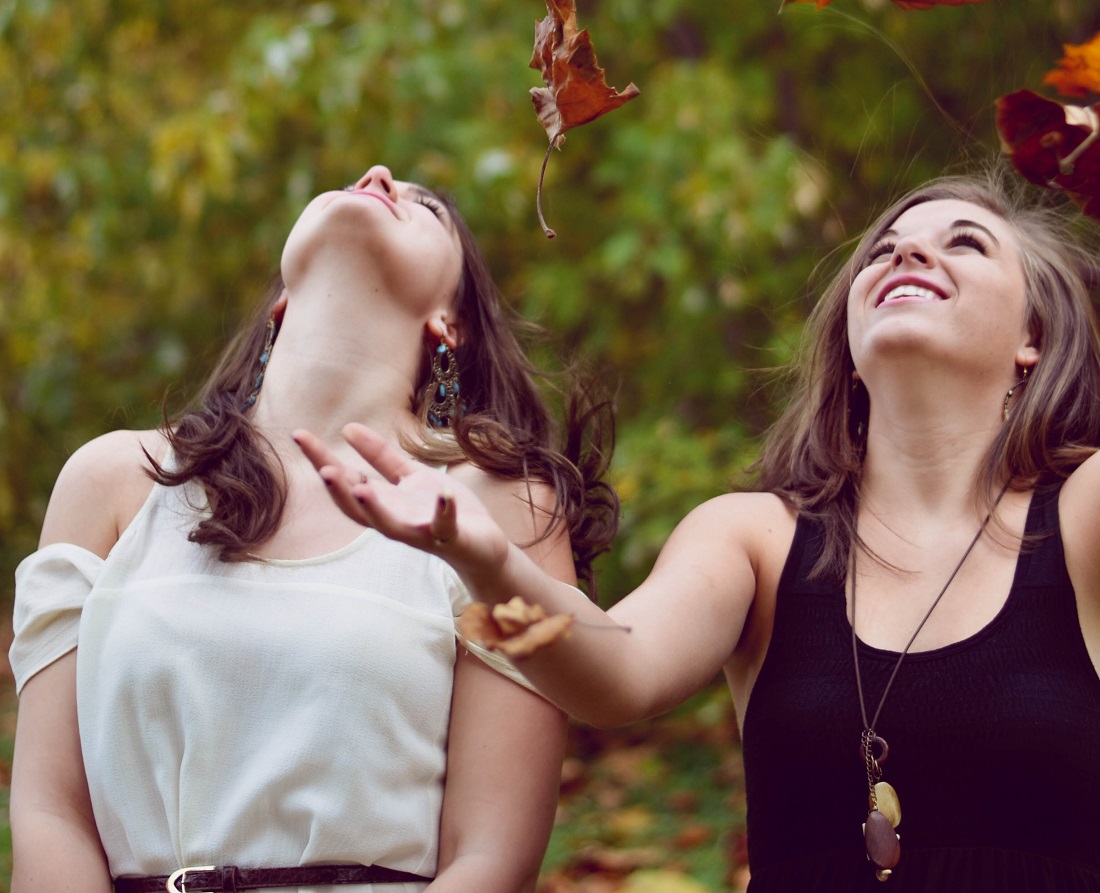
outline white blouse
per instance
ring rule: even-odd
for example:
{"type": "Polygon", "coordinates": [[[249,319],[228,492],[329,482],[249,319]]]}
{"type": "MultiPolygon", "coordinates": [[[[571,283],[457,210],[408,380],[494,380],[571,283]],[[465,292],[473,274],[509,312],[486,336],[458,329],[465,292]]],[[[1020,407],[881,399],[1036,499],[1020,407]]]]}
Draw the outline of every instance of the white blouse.
{"type": "MultiPolygon", "coordinates": [[[[472,599],[447,563],[367,530],[341,550],[312,559],[222,563],[212,550],[186,541],[204,505],[200,486],[193,483],[172,489],[157,485],[106,560],[71,544],[49,545],[23,560],[16,573],[15,638],[9,655],[20,691],[28,678],[78,645],[77,684],[79,730],[94,812],[112,875],[162,875],[186,866],[233,864],[262,868],[312,863],[377,864],[428,876],[435,873],[456,645],[455,618],[472,599]]],[[[488,663],[520,682],[522,678],[504,659],[467,645],[488,663]]],[[[414,893],[422,884],[377,885],[378,893],[414,893]]],[[[370,884],[340,888],[365,893],[370,884]]]]}

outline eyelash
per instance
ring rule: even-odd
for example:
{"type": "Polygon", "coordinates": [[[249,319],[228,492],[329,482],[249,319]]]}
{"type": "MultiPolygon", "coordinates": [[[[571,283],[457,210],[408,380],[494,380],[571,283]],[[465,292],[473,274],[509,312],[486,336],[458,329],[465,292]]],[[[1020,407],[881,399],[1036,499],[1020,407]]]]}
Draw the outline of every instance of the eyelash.
{"type": "Polygon", "coordinates": [[[441,220],[443,219],[443,207],[441,203],[430,197],[422,195],[418,195],[415,199],[416,202],[428,208],[435,216],[441,220]]]}
{"type": "MultiPolygon", "coordinates": [[[[984,242],[970,230],[961,230],[952,234],[946,245],[950,248],[962,245],[976,250],[983,255],[987,254],[988,250],[984,242]]],[[[875,244],[868,252],[864,266],[869,265],[882,255],[893,253],[897,244],[888,240],[884,240],[875,244]]]]}

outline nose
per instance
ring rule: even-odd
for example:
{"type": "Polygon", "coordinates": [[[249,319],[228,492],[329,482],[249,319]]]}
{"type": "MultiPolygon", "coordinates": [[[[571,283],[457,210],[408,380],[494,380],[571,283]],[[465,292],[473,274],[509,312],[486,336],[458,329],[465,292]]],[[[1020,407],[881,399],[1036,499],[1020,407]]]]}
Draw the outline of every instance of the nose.
{"type": "Polygon", "coordinates": [[[371,186],[379,190],[391,200],[396,200],[398,196],[392,173],[385,165],[373,165],[356,184],[356,189],[365,189],[371,186]]]}
{"type": "Polygon", "coordinates": [[[929,266],[931,262],[932,252],[930,247],[924,240],[914,236],[906,236],[899,239],[895,245],[891,261],[892,265],[897,268],[907,263],[919,266],[929,266]]]}

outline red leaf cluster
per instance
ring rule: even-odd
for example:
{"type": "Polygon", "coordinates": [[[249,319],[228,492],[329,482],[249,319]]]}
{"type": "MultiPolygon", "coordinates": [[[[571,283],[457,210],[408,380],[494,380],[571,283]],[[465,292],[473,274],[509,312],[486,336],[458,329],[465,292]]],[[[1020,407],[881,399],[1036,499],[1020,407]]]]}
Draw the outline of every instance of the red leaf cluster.
{"type": "Polygon", "coordinates": [[[1028,180],[1040,186],[1065,190],[1084,213],[1100,219],[1100,103],[1094,106],[1065,105],[1045,98],[1029,90],[1019,90],[996,100],[996,122],[1003,149],[1010,155],[1015,169],[1028,180]]]}
{"type": "MultiPolygon", "coordinates": [[[[939,6],[957,6],[985,2],[985,0],[891,0],[899,7],[906,10],[927,10],[939,6]]],[[[814,2],[817,8],[822,8],[830,4],[833,0],[784,0],[783,5],[790,3],[801,3],[814,2]]]]}

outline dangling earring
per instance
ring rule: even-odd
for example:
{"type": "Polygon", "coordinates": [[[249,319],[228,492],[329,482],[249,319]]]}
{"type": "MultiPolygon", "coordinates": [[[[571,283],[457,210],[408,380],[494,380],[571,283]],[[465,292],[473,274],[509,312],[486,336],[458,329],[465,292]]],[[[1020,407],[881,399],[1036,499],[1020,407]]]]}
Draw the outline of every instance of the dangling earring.
{"type": "Polygon", "coordinates": [[[864,419],[855,417],[853,410],[859,396],[859,390],[860,380],[854,373],[850,390],[848,411],[849,433],[857,443],[864,440],[866,433],[866,425],[864,419]],[[853,420],[855,421],[854,430],[853,429],[853,420]]]}
{"type": "Polygon", "coordinates": [[[1027,382],[1030,370],[1030,366],[1024,366],[1021,380],[1007,391],[1004,401],[1003,408],[1003,420],[1007,421],[1009,416],[1009,402],[1015,391],[1027,382]]]}
{"type": "Polygon", "coordinates": [[[242,405],[242,411],[246,411],[254,405],[258,396],[265,374],[275,339],[277,329],[275,316],[273,315],[268,319],[265,343],[260,356],[259,365],[259,371],[254,381],[252,390],[242,405]]]}
{"type": "Polygon", "coordinates": [[[442,339],[432,355],[432,380],[429,394],[430,404],[427,416],[432,427],[441,428],[449,426],[464,408],[457,398],[460,392],[457,360],[454,352],[442,339]]]}

